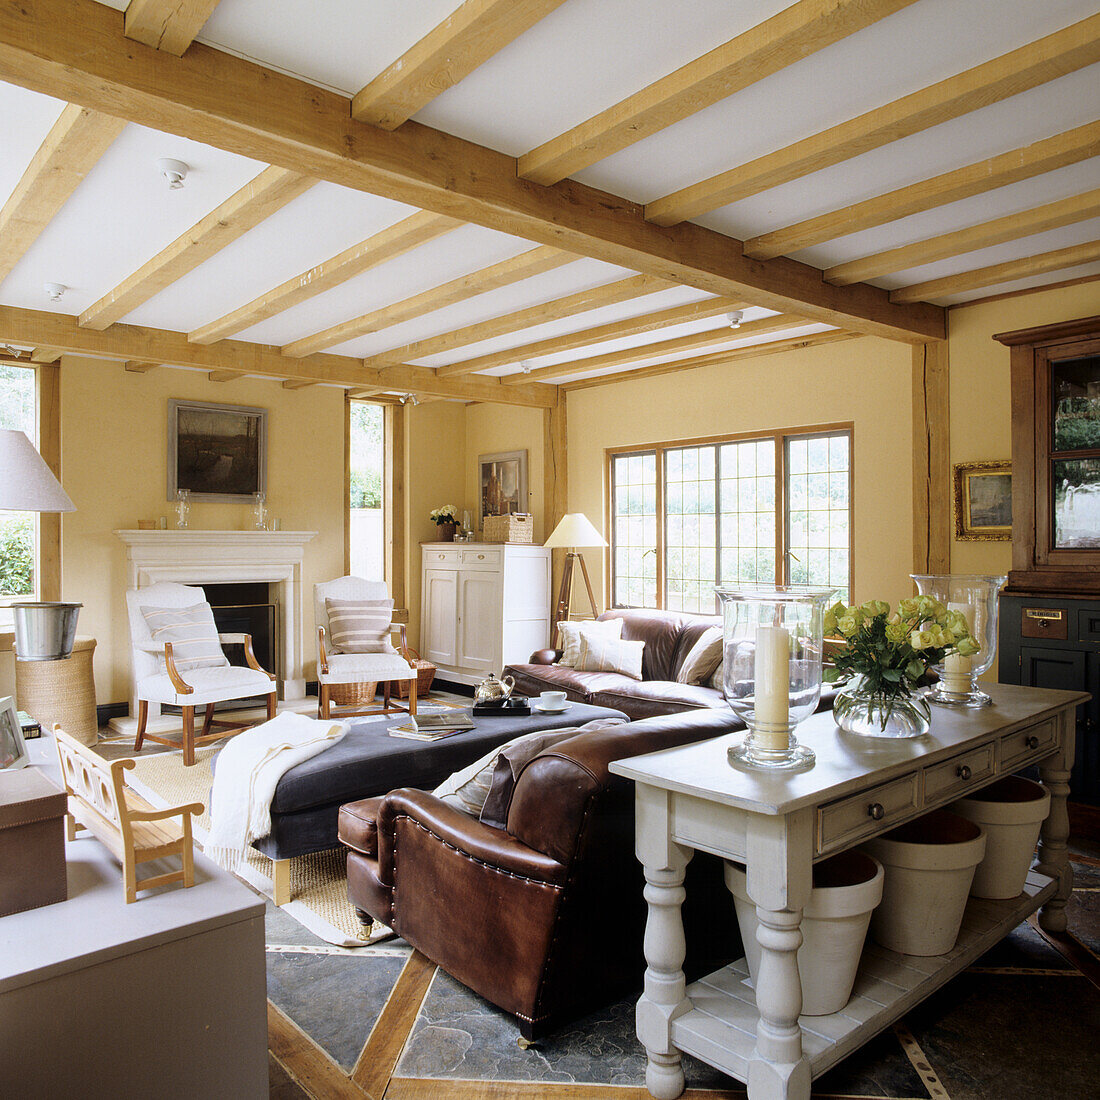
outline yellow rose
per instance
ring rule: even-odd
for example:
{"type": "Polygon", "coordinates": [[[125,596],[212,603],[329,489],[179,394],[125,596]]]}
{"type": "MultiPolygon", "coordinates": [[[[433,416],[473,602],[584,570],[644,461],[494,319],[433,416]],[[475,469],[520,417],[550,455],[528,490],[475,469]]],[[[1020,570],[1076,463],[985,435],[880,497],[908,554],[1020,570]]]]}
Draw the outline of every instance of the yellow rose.
{"type": "Polygon", "coordinates": [[[837,616],[832,608],[825,611],[823,622],[823,631],[826,636],[832,636],[837,631],[837,616]]]}
{"type": "Polygon", "coordinates": [[[900,645],[906,641],[910,633],[910,628],[909,624],[901,620],[893,621],[887,623],[885,629],[885,633],[888,640],[892,643],[900,645]]]}
{"type": "Polygon", "coordinates": [[[971,636],[967,635],[959,639],[956,644],[956,649],[960,656],[972,656],[980,652],[981,648],[980,644],[971,636]]]}
{"type": "Polygon", "coordinates": [[[837,621],[837,628],[843,636],[850,638],[858,632],[862,620],[858,617],[858,609],[852,609],[842,616],[837,621]]]}
{"type": "Polygon", "coordinates": [[[903,618],[911,621],[917,619],[920,614],[920,605],[917,598],[909,598],[900,601],[898,607],[899,614],[903,618]]]}
{"type": "Polygon", "coordinates": [[[919,630],[911,632],[910,639],[910,644],[914,650],[920,650],[933,647],[935,643],[932,633],[928,630],[919,630]]]}
{"type": "Polygon", "coordinates": [[[946,613],[942,625],[958,637],[969,634],[969,625],[965,616],[962,612],[955,610],[951,610],[946,613]]]}
{"type": "Polygon", "coordinates": [[[881,615],[887,615],[889,612],[889,605],[885,601],[877,600],[870,600],[862,604],[860,609],[866,617],[871,618],[881,615]]]}

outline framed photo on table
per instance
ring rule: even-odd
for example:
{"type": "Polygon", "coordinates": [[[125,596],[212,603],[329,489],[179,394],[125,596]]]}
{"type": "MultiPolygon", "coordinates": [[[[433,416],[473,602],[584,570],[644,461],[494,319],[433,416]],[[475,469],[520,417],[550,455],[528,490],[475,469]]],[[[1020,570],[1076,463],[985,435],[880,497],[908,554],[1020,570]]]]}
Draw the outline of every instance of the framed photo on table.
{"type": "Polygon", "coordinates": [[[956,539],[967,541],[1012,541],[1012,479],[1010,462],[957,463],[954,467],[954,502],[956,539]]]}
{"type": "Polygon", "coordinates": [[[0,698],[0,770],[14,770],[26,766],[29,760],[25,741],[12,697],[0,698]]]}
{"type": "Polygon", "coordinates": [[[479,470],[480,514],[482,525],[486,516],[507,515],[528,512],[528,454],[527,449],[505,453],[482,455],[478,458],[479,470]]]}
{"type": "Polygon", "coordinates": [[[188,490],[192,500],[205,502],[253,503],[255,493],[266,493],[266,448],[267,410],[262,408],[169,399],[168,405],[168,500],[175,500],[179,490],[188,490]]]}

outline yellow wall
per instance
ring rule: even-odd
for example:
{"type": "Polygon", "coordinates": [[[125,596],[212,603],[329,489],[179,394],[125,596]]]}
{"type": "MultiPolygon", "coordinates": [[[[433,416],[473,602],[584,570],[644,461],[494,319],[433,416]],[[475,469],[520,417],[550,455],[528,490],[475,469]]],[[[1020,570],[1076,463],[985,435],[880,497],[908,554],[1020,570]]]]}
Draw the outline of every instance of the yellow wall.
{"type": "MultiPolygon", "coordinates": [[[[164,514],[174,526],[174,510],[167,500],[167,400],[172,397],[262,407],[268,410],[267,495],[271,518],[279,517],[283,529],[319,532],[305,547],[302,638],[307,678],[315,677],[312,584],[343,574],[344,502],[343,391],[321,386],[287,392],[275,381],[248,379],[218,385],[199,372],[162,368],[143,374],[125,372],[120,364],[66,356],[61,365],[62,482],[78,510],[63,517],[62,597],[84,603],[77,632],[97,638],[95,666],[97,703],[117,703],[129,698],[129,646],[124,594],[127,582],[124,545],[112,532],[164,514]]],[[[197,504],[192,507],[189,527],[196,529],[246,529],[252,525],[251,507],[231,504],[197,504]]]]}
{"type": "Polygon", "coordinates": [[[524,450],[528,451],[528,484],[529,502],[526,510],[534,515],[533,539],[541,543],[550,533],[544,529],[545,516],[543,504],[543,449],[544,413],[542,409],[497,406],[489,404],[468,406],[466,420],[466,460],[465,507],[471,510],[476,526],[479,522],[479,509],[478,459],[480,455],[503,453],[524,450]]]}

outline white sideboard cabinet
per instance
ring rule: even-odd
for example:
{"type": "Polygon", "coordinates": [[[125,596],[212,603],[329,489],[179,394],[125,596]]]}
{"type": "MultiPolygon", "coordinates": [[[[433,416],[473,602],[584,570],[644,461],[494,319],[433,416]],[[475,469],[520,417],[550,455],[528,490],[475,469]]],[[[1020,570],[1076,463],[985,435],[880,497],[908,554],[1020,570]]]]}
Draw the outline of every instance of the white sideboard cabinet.
{"type": "Polygon", "coordinates": [[[499,675],[508,663],[527,663],[531,652],[549,645],[550,621],[551,550],[538,546],[478,543],[422,543],[421,622],[420,649],[422,656],[436,665],[442,678],[470,685],[478,683],[491,672],[499,675]]]}

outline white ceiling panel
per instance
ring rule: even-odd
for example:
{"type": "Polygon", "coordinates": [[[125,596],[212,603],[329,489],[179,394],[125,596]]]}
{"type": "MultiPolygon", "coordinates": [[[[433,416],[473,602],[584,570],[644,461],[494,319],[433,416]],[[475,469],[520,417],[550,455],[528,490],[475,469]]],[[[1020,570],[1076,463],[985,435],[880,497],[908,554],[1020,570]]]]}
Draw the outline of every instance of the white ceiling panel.
{"type": "Polygon", "coordinates": [[[65,102],[0,82],[0,209],[9,198],[39,147],[65,106],[65,102]]]}
{"type": "MultiPolygon", "coordinates": [[[[1100,277],[1100,261],[1074,268],[1018,280],[948,296],[939,300],[939,304],[956,305],[989,297],[1048,286],[1074,280],[1100,277]]],[[[1098,285],[1095,300],[1095,310],[1100,311],[1100,285],[1098,285]]]]}

